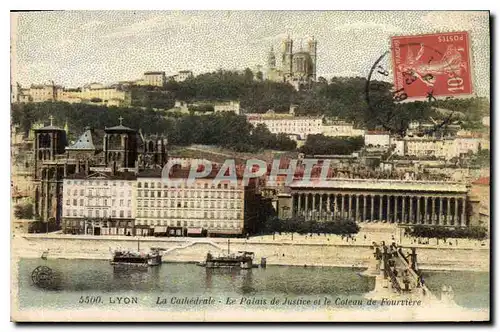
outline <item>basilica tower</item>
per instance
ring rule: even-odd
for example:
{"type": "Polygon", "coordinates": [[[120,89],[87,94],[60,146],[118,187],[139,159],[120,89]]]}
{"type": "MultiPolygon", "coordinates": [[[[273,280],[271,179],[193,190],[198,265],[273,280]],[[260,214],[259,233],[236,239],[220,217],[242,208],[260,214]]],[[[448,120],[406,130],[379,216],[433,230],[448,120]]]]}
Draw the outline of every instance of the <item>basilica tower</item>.
{"type": "Polygon", "coordinates": [[[316,77],[317,69],[317,42],[314,38],[314,35],[308,42],[308,50],[311,58],[312,66],[312,77],[313,81],[316,81],[317,75],[316,77]]]}

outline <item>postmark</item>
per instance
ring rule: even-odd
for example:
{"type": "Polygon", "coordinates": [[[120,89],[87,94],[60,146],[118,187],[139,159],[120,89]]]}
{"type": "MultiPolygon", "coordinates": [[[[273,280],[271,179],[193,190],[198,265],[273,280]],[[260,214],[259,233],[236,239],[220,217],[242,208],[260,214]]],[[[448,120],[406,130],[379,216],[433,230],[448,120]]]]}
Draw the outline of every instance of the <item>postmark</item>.
{"type": "Polygon", "coordinates": [[[395,36],[391,38],[391,51],[395,92],[403,89],[408,99],[427,98],[431,93],[433,97],[445,96],[471,95],[473,91],[471,70],[469,36],[468,32],[452,32],[410,36],[395,36]]]}

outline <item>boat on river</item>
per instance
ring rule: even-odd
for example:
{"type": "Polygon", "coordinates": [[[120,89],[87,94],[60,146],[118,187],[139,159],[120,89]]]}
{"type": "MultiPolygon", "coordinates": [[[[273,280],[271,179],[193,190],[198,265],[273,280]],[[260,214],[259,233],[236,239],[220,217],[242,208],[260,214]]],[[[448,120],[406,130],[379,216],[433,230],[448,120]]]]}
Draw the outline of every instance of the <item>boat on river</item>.
{"type": "Polygon", "coordinates": [[[110,261],[111,265],[124,265],[147,266],[156,266],[162,264],[162,256],[160,252],[160,248],[151,248],[148,252],[140,251],[140,242],[138,239],[138,246],[137,251],[133,250],[129,250],[117,249],[112,252],[112,257],[110,261]]]}
{"type": "Polygon", "coordinates": [[[205,261],[198,264],[199,266],[203,266],[207,268],[232,268],[251,269],[253,266],[254,253],[246,251],[239,251],[236,253],[230,254],[226,254],[215,257],[209,252],[206,257],[205,261]]]}
{"type": "Polygon", "coordinates": [[[250,269],[254,267],[253,261],[254,257],[254,253],[247,251],[239,251],[236,253],[230,253],[230,242],[228,239],[228,247],[227,254],[223,254],[216,256],[213,255],[209,252],[207,253],[205,261],[199,263],[196,265],[208,268],[233,268],[250,269]]]}

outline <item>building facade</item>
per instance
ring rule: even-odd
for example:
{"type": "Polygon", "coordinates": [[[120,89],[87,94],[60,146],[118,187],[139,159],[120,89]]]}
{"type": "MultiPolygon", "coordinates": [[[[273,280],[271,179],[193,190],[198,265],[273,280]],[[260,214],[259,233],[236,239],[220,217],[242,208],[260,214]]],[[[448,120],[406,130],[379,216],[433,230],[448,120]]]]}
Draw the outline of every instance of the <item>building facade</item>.
{"type": "Polygon", "coordinates": [[[339,218],[345,218],[361,222],[384,222],[406,224],[440,225],[465,227],[469,225],[468,210],[467,189],[466,184],[446,182],[367,179],[339,179],[324,181],[312,182],[295,181],[290,185],[291,193],[291,201],[290,206],[293,216],[319,220],[333,220],[339,218]]]}
{"type": "Polygon", "coordinates": [[[255,221],[253,215],[258,212],[253,205],[255,201],[255,187],[252,183],[245,187],[239,178],[237,186],[227,181],[223,181],[217,184],[214,183],[215,172],[205,178],[197,179],[191,186],[186,183],[187,172],[183,170],[178,170],[169,175],[172,179],[180,181],[180,185],[176,187],[163,183],[160,171],[151,171],[138,174],[137,183],[137,205],[136,226],[142,228],[145,234],[160,233],[166,233],[170,235],[194,235],[229,234],[238,235],[246,233],[255,221]]]}
{"type": "Polygon", "coordinates": [[[365,129],[356,129],[353,124],[343,121],[336,121],[322,126],[322,134],[326,136],[335,137],[347,137],[364,136],[365,132],[365,129]]]}
{"type": "Polygon", "coordinates": [[[182,70],[184,71],[180,71],[176,74],[170,77],[172,79],[177,82],[182,82],[190,78],[194,77],[193,72],[189,70],[182,70]]]}
{"type": "Polygon", "coordinates": [[[135,195],[136,177],[133,173],[126,172],[117,174],[95,173],[91,174],[81,173],[70,175],[63,180],[63,218],[62,228],[64,233],[102,235],[135,235],[135,195]]]}
{"type": "Polygon", "coordinates": [[[275,134],[282,133],[293,135],[298,135],[302,140],[306,139],[308,135],[315,134],[321,134],[323,129],[323,122],[321,117],[296,117],[292,115],[274,115],[252,114],[247,114],[247,121],[255,126],[262,124],[266,125],[270,132],[275,134]]]}
{"type": "Polygon", "coordinates": [[[213,108],[214,106],[214,113],[229,112],[233,112],[238,115],[240,114],[240,102],[231,100],[232,101],[214,103],[213,108]]]}
{"type": "Polygon", "coordinates": [[[164,71],[151,71],[143,73],[143,79],[142,77],[141,85],[162,87],[165,85],[166,81],[166,76],[164,71]]]}

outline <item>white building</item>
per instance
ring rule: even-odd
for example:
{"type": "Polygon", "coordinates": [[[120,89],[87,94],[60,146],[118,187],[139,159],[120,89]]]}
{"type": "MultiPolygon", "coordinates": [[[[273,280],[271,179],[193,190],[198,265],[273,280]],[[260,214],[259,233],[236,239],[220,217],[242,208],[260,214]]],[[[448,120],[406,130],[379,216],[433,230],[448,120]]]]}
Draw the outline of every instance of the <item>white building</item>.
{"type": "Polygon", "coordinates": [[[382,147],[386,147],[390,146],[391,142],[390,136],[389,132],[381,131],[367,131],[364,136],[365,142],[365,146],[382,147]]]}
{"type": "Polygon", "coordinates": [[[254,200],[254,194],[255,190],[253,186],[243,186],[241,180],[235,185],[227,181],[214,184],[215,172],[206,177],[197,180],[191,185],[186,184],[188,170],[178,169],[170,175],[171,179],[182,181],[180,185],[175,187],[164,183],[159,172],[155,171],[148,171],[138,175],[137,184],[137,212],[136,221],[137,229],[142,228],[143,234],[162,233],[178,236],[185,235],[218,234],[243,234],[246,227],[246,222],[256,221],[248,219],[249,213],[245,214],[245,207],[251,213],[257,213],[257,208],[250,206],[254,200]]]}
{"type": "Polygon", "coordinates": [[[182,70],[184,71],[180,71],[176,74],[170,77],[172,79],[177,82],[182,82],[190,78],[194,77],[193,72],[189,70],[182,70]]]}
{"type": "Polygon", "coordinates": [[[352,123],[342,121],[338,121],[322,126],[322,134],[326,136],[335,137],[347,137],[360,136],[364,136],[366,130],[360,129],[355,129],[352,123]]]}
{"type": "Polygon", "coordinates": [[[135,201],[135,192],[136,178],[134,174],[126,172],[114,175],[102,173],[95,173],[91,175],[77,174],[69,176],[63,180],[63,207],[62,211],[63,231],[67,233],[106,235],[134,235],[135,201]]]}
{"type": "Polygon", "coordinates": [[[240,114],[240,102],[231,100],[232,101],[222,102],[218,102],[213,105],[215,114],[216,113],[223,112],[233,112],[238,115],[240,114]]]}
{"type": "Polygon", "coordinates": [[[164,71],[148,71],[143,74],[143,78],[141,84],[141,85],[154,86],[162,87],[165,85],[166,81],[166,76],[164,71]]]}
{"type": "Polygon", "coordinates": [[[299,135],[302,140],[306,139],[308,135],[315,134],[322,134],[322,117],[297,117],[287,114],[283,115],[273,114],[247,114],[247,120],[256,127],[259,124],[265,124],[271,133],[277,134],[280,133],[285,133],[291,135],[299,135]]]}

